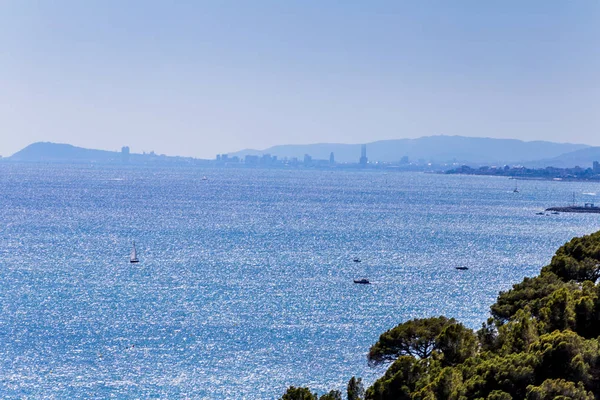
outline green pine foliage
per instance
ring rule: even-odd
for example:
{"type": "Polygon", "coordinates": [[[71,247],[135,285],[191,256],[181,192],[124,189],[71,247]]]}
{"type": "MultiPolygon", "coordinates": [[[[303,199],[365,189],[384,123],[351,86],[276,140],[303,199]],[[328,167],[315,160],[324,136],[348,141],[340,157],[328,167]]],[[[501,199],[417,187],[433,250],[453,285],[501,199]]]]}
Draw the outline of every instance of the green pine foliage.
{"type": "Polygon", "coordinates": [[[281,398],[280,400],[318,400],[318,397],[316,393],[312,393],[308,387],[298,387],[290,386],[281,398]]]}
{"type": "Polygon", "coordinates": [[[364,400],[434,400],[438,399],[459,400],[507,400],[511,399],[544,400],[549,399],[600,400],[600,284],[595,284],[600,276],[600,232],[572,240],[559,248],[549,265],[543,268],[538,276],[525,279],[510,290],[500,293],[496,302],[491,307],[491,316],[476,333],[455,320],[443,316],[406,321],[383,333],[368,353],[369,364],[388,365],[387,372],[364,392],[364,400]]]}
{"type": "Polygon", "coordinates": [[[319,400],[342,400],[342,393],[339,391],[335,390],[331,390],[331,391],[319,397],[319,400]]]}
{"type": "Polygon", "coordinates": [[[349,381],[347,387],[347,400],[364,400],[364,387],[361,378],[357,378],[353,376],[349,381]]]}

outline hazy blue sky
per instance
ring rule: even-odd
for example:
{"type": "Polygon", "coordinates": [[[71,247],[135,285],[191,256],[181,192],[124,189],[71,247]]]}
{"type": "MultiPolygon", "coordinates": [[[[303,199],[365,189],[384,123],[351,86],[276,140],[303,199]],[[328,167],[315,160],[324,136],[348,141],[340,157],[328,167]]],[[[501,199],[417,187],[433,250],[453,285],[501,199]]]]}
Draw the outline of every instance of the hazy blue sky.
{"type": "Polygon", "coordinates": [[[63,142],[86,147],[115,149],[128,144],[133,150],[211,158],[217,153],[289,143],[336,142],[354,143],[438,134],[497,137],[574,142],[600,145],[600,0],[397,1],[188,1],[78,0],[68,1],[0,0],[0,154],[6,156],[35,141],[63,142]]]}

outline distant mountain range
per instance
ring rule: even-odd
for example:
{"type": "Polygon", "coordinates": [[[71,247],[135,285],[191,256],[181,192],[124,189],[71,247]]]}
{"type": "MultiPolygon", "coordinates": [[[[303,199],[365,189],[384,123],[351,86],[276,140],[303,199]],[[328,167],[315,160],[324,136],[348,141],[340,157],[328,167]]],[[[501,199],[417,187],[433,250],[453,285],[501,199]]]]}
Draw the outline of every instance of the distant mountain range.
{"type": "MultiPolygon", "coordinates": [[[[568,153],[589,148],[587,145],[541,141],[526,142],[514,139],[501,139],[452,136],[429,136],[416,139],[403,139],[379,141],[367,143],[367,156],[370,161],[397,162],[406,155],[411,161],[423,160],[427,162],[440,163],[455,162],[469,164],[511,164],[553,159],[568,153]]],[[[357,162],[360,156],[361,144],[346,144],[322,143],[306,145],[280,145],[261,150],[245,150],[229,154],[229,156],[237,156],[269,154],[281,157],[302,159],[306,153],[317,159],[329,159],[330,153],[334,152],[335,160],[339,162],[357,162]]]]}
{"type": "MultiPolygon", "coordinates": [[[[416,139],[403,139],[379,141],[366,143],[368,159],[372,162],[399,162],[405,155],[411,162],[420,161],[440,164],[449,163],[457,163],[469,165],[522,165],[530,167],[573,167],[578,165],[585,168],[591,166],[593,161],[600,161],[600,148],[580,144],[558,143],[543,141],[524,142],[520,140],[510,139],[479,138],[455,136],[430,136],[416,139]]],[[[11,161],[42,162],[91,162],[106,163],[121,162],[125,159],[135,163],[164,162],[195,163],[208,161],[198,159],[150,154],[131,154],[127,156],[120,152],[88,149],[65,144],[39,142],[30,145],[4,160],[11,161]]],[[[302,159],[307,153],[314,159],[328,160],[332,151],[337,162],[358,162],[361,150],[361,144],[333,144],[322,143],[306,145],[280,145],[261,150],[245,150],[229,154],[230,157],[237,156],[272,154],[280,159],[285,157],[302,159]]]]}

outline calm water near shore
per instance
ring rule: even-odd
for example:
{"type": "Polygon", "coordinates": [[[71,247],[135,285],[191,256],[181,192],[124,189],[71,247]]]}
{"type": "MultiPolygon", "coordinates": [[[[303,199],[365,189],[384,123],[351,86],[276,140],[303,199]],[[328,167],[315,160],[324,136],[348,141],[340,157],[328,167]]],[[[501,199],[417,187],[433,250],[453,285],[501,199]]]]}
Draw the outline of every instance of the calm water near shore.
{"type": "Polygon", "coordinates": [[[107,167],[0,163],[0,393],[2,397],[97,398],[276,398],[290,385],[307,385],[316,390],[342,389],[352,375],[364,377],[368,384],[383,371],[366,366],[366,352],[382,332],[407,319],[445,314],[476,328],[484,321],[497,293],[526,276],[535,275],[550,259],[556,248],[572,237],[600,230],[600,214],[535,215],[546,207],[570,203],[574,191],[579,202],[599,202],[600,184],[581,182],[519,181],[519,193],[513,193],[514,181],[499,177],[344,171],[107,167]],[[132,266],[128,262],[132,239],[136,241],[141,264],[132,266]],[[353,278],[369,277],[373,285],[354,285],[353,278]],[[468,266],[469,271],[456,271],[455,266],[468,266]]]}

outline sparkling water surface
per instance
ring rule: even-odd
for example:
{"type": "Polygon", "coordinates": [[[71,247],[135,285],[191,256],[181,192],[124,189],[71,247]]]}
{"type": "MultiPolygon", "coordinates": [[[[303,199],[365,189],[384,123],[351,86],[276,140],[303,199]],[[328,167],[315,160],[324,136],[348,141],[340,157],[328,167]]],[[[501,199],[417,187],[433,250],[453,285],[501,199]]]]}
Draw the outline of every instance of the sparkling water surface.
{"type": "Polygon", "coordinates": [[[367,367],[366,352],[382,332],[409,318],[447,315],[475,329],[485,320],[498,292],[528,276],[536,275],[560,245],[575,236],[593,232],[600,228],[600,214],[535,215],[546,207],[569,203],[574,192],[580,202],[593,202],[600,185],[581,182],[519,181],[520,193],[513,193],[514,182],[506,178],[369,171],[340,171],[121,167],[0,163],[0,393],[3,398],[138,398],[275,399],[290,385],[307,385],[316,390],[344,389],[350,376],[362,376],[369,384],[384,371],[367,367]],[[141,264],[128,263],[132,240],[136,241],[141,264]],[[373,285],[355,285],[352,279],[368,277],[373,285]],[[469,266],[469,271],[456,271],[455,266],[469,266]]]}

